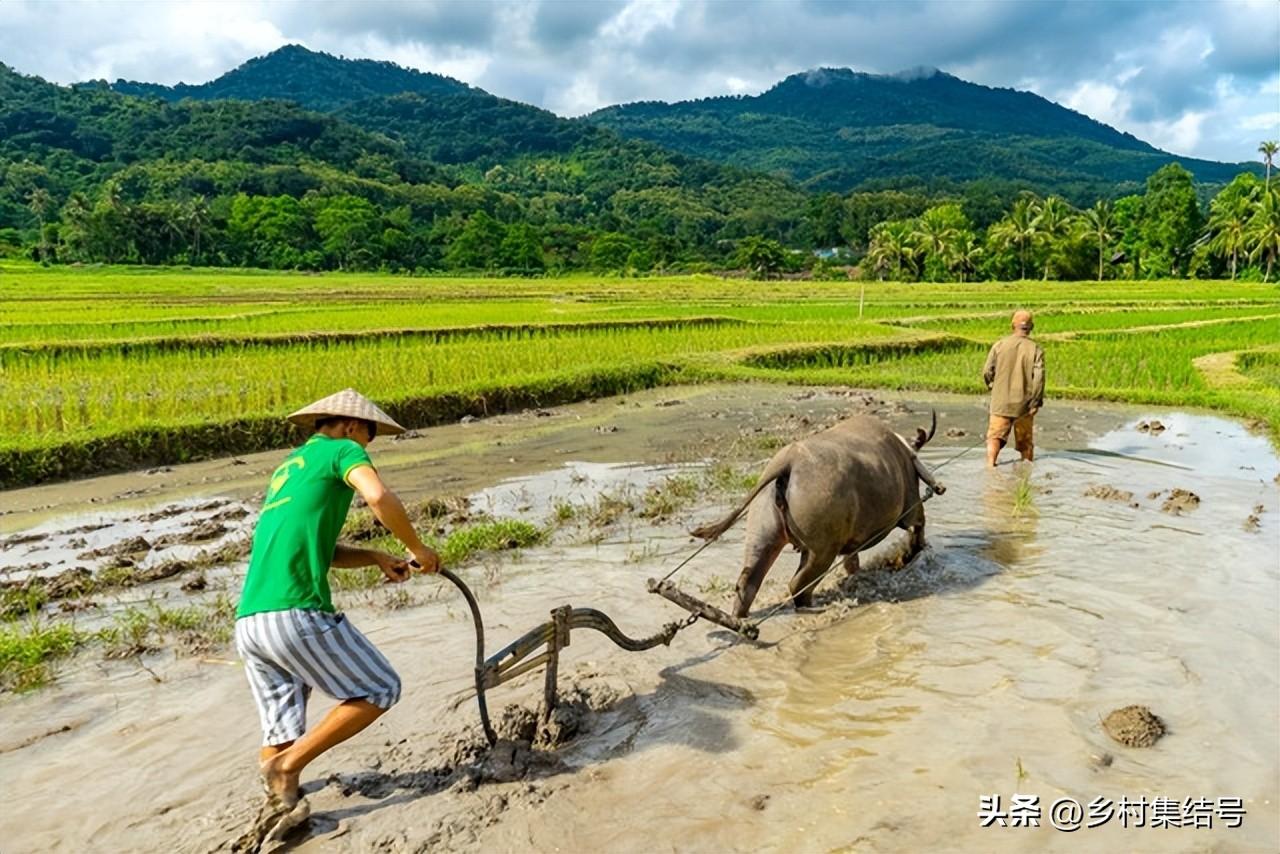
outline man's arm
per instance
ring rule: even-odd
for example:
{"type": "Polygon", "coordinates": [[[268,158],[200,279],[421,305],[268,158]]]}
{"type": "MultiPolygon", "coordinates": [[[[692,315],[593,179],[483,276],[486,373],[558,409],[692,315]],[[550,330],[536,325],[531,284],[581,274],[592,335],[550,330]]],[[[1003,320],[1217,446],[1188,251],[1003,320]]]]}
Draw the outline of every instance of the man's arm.
{"type": "Polygon", "coordinates": [[[994,380],[996,368],[996,345],[992,345],[985,363],[983,370],[983,379],[987,389],[991,388],[994,380]]]}
{"type": "Polygon", "coordinates": [[[1039,410],[1043,405],[1045,386],[1045,366],[1043,349],[1037,346],[1033,362],[1030,406],[1032,410],[1039,410]]]}
{"type": "Polygon", "coordinates": [[[378,557],[383,553],[373,550],[351,546],[339,542],[335,549],[335,553],[331,563],[331,567],[342,568],[354,568],[374,565],[378,563],[378,557]]]}
{"type": "Polygon", "coordinates": [[[335,547],[335,554],[329,565],[334,568],[353,568],[376,565],[380,568],[390,581],[398,583],[407,580],[411,572],[411,566],[409,561],[376,550],[360,548],[338,543],[335,547]]]}
{"type": "Polygon", "coordinates": [[[425,572],[436,572],[439,568],[439,558],[435,551],[425,546],[418,537],[402,503],[395,494],[388,489],[372,466],[362,465],[350,471],[347,477],[348,482],[361,496],[378,520],[398,539],[404,544],[425,572]]]}

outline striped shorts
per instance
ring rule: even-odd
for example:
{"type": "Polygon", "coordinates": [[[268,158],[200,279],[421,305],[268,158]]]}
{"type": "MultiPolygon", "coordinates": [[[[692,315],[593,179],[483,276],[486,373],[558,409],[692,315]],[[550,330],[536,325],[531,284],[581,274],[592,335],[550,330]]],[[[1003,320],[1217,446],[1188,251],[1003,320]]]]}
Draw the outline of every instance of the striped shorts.
{"type": "Polygon", "coordinates": [[[295,609],[252,614],[238,619],[235,628],[236,649],[244,663],[248,681],[260,714],[264,745],[270,746],[298,739],[306,730],[306,704],[313,687],[338,700],[362,699],[387,710],[399,700],[402,681],[386,658],[341,614],[310,610],[295,609]]]}

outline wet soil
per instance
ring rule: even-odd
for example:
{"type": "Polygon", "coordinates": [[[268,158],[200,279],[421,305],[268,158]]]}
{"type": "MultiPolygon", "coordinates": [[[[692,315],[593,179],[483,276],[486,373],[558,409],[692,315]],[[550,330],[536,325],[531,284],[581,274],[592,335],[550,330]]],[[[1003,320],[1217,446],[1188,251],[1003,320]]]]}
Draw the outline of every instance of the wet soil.
{"type": "Polygon", "coordinates": [[[1161,511],[1177,516],[1194,511],[1200,506],[1201,501],[1200,496],[1189,490],[1178,488],[1173,488],[1167,492],[1161,491],[1156,491],[1149,494],[1148,499],[1163,499],[1160,507],[1161,511]]]}
{"type": "Polygon", "coordinates": [[[1155,744],[1166,732],[1164,724],[1148,707],[1140,705],[1130,705],[1110,712],[1102,721],[1103,728],[1109,736],[1121,744],[1131,747],[1149,747],[1155,744]]]}
{"type": "Polygon", "coordinates": [[[1134,496],[1131,491],[1118,489],[1105,484],[1092,486],[1085,490],[1084,495],[1090,497],[1127,504],[1133,508],[1141,506],[1133,500],[1134,496]]]}
{"type": "MultiPolygon", "coordinates": [[[[467,495],[469,510],[545,522],[570,505],[547,546],[489,557],[462,572],[481,600],[491,653],[566,604],[598,608],[639,637],[684,614],[644,589],[644,579],[665,573],[695,548],[685,531],[722,514],[740,488],[704,492],[646,519],[644,494],[670,477],[691,477],[728,458],[749,475],[785,441],[852,412],[876,411],[907,436],[939,409],[939,434],[921,453],[949,490],[927,504],[929,550],[910,566],[895,570],[905,539],[897,534],[864,556],[859,573],[834,572],[818,589],[818,609],[801,615],[781,602],[798,555],[784,552],[757,598],[762,637],[755,645],[702,622],[648,653],[624,653],[598,633],[576,630],[561,659],[561,712],[539,721],[540,672],[488,692],[504,738],[490,751],[481,737],[471,685],[475,648],[467,611],[451,588],[431,577],[347,597],[344,609],[403,675],[403,701],[360,736],[318,759],[303,777],[313,816],[285,848],[310,852],[451,850],[766,851],[1079,850],[1080,839],[1044,826],[995,837],[974,818],[981,794],[1037,793],[1044,804],[1060,797],[1243,797],[1247,814],[1243,827],[1136,836],[1115,824],[1087,830],[1090,851],[1268,850],[1280,833],[1280,756],[1262,746],[1280,743],[1274,627],[1280,620],[1275,514],[1258,514],[1259,533],[1241,531],[1240,520],[1275,499],[1280,462],[1265,442],[1230,420],[1137,408],[1054,404],[1038,420],[1038,462],[982,469],[982,451],[943,435],[953,427],[978,442],[986,418],[980,401],[758,386],[708,387],[636,395],[445,427],[372,449],[385,478],[411,501],[467,495]],[[1170,731],[1147,751],[1116,750],[1100,720],[1139,699],[1162,711],[1170,731]],[[1159,504],[1176,488],[1204,499],[1175,523],[1159,504]],[[1097,485],[1154,498],[1137,506],[1082,497],[1097,485]],[[1134,426],[1158,417],[1167,429],[1155,436],[1134,426]],[[382,605],[385,595],[405,592],[408,607],[382,605]]],[[[9,798],[0,818],[4,852],[63,850],[227,851],[256,815],[257,720],[234,651],[221,647],[190,658],[165,649],[114,662],[86,653],[68,662],[48,689],[0,699],[0,772],[9,798]]],[[[76,554],[47,539],[85,537],[81,551],[187,531],[231,507],[245,510],[222,540],[168,549],[214,549],[251,529],[257,495],[278,455],[177,467],[145,478],[148,494],[115,499],[141,482],[118,477],[0,495],[6,566],[45,559],[56,576],[76,554]]],[[[740,523],[677,575],[681,587],[722,607],[730,603],[744,544],[740,523]]],[[[208,595],[178,589],[197,572],[129,589],[118,598],[208,595]]],[[[234,595],[243,557],[206,581],[234,595]]],[[[330,705],[318,694],[309,713],[313,723],[330,705]]]]}

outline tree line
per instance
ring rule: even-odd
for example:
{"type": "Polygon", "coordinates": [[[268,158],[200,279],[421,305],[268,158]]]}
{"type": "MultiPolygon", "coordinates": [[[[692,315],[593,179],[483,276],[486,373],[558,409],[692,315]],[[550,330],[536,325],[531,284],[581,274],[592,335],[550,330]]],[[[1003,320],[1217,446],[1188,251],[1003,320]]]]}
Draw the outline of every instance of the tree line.
{"type": "Polygon", "coordinates": [[[1270,281],[1280,248],[1280,189],[1269,184],[1275,142],[1261,145],[1268,173],[1262,180],[1251,173],[1242,173],[1212,198],[1205,211],[1199,203],[1191,174],[1177,164],[1166,165],[1149,177],[1143,195],[1127,195],[1115,201],[1102,200],[1080,211],[1058,196],[1021,195],[1004,215],[985,229],[976,229],[958,203],[946,202],[928,207],[917,216],[885,220],[870,228],[862,272],[874,278],[939,281],[1028,278],[1071,280],[1115,278],[1141,279],[1178,277],[1211,278],[1248,276],[1270,281]]]}
{"type": "Polygon", "coordinates": [[[741,270],[765,278],[789,272],[824,277],[856,274],[873,279],[948,281],[1029,278],[1076,280],[1113,278],[1252,277],[1270,281],[1280,248],[1280,186],[1269,183],[1275,143],[1262,144],[1266,177],[1242,173],[1203,204],[1190,172],[1173,163],[1149,176],[1144,192],[1078,209],[1057,195],[1042,197],[996,181],[936,189],[914,186],[838,194],[796,195],[771,182],[724,187],[717,193],[674,187],[613,188],[605,198],[529,187],[557,168],[572,170],[572,161],[492,167],[474,184],[404,183],[378,174],[379,164],[366,157],[354,176],[320,164],[284,167],[152,161],[107,177],[96,193],[73,191],[62,202],[19,164],[10,164],[0,184],[12,200],[25,176],[26,228],[0,228],[0,250],[50,263],[186,264],[313,270],[457,271],[532,275],[577,270],[630,273],[741,270]]]}

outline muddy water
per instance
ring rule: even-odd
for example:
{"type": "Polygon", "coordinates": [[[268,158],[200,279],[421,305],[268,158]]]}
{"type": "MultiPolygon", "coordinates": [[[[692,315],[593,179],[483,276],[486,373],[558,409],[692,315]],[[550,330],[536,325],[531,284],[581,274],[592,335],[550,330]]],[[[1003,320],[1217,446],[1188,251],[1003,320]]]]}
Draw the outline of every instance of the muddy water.
{"type": "MultiPolygon", "coordinates": [[[[930,552],[904,571],[872,570],[822,585],[823,613],[798,615],[786,608],[764,623],[758,647],[698,624],[662,650],[626,655],[598,636],[574,633],[562,677],[601,700],[584,733],[557,752],[558,767],[516,782],[438,786],[427,779],[476,715],[468,693],[472,642],[464,608],[440,581],[416,578],[411,588],[426,603],[408,610],[352,609],[352,618],[387,652],[406,680],[403,702],[369,732],[317,761],[305,777],[316,817],[298,847],[305,851],[425,850],[943,850],[1266,851],[1280,838],[1280,643],[1280,512],[1275,481],[1280,463],[1266,442],[1225,419],[1133,408],[1056,406],[1043,415],[1038,462],[985,471],[972,444],[983,419],[977,401],[939,397],[940,435],[925,453],[949,491],[928,504],[930,552]],[[1118,818],[1068,834],[1049,827],[979,827],[979,797],[1036,794],[1045,808],[1057,798],[1241,798],[1247,812],[1240,828],[1122,828],[1118,818]],[[1136,702],[1163,718],[1169,734],[1149,749],[1111,743],[1099,724],[1108,711],[1136,702]],[[1176,515],[1161,509],[1174,487],[1200,497],[1176,515]],[[1127,501],[1085,496],[1102,485],[1127,501]],[[1156,435],[1135,428],[1155,418],[1167,428],[1156,435]],[[1243,525],[1261,504],[1256,531],[1243,525]]],[[[251,774],[257,727],[239,669],[230,653],[201,660],[154,658],[147,667],[80,659],[45,692],[0,700],[0,777],[7,791],[0,832],[8,850],[216,850],[238,834],[255,804],[251,774]]],[[[426,435],[383,473],[424,493],[482,494],[495,510],[541,518],[554,503],[653,480],[654,470],[605,464],[694,462],[751,444],[753,419],[783,433],[855,408],[881,409],[903,431],[929,406],[907,400],[911,414],[824,393],[772,387],[712,387],[585,405],[426,435]],[[480,432],[464,452],[443,449],[480,432]]],[[[722,504],[701,503],[661,525],[626,517],[603,531],[564,529],[551,545],[464,572],[480,596],[493,648],[534,625],[559,603],[600,607],[636,636],[681,615],[672,605],[642,593],[644,579],[675,565],[692,547],[682,529],[719,513],[722,504]]],[[[742,532],[736,527],[677,577],[686,589],[725,604],[736,576],[742,532]]],[[[193,474],[177,468],[157,497],[203,495],[191,480],[234,472],[229,466],[193,474]]],[[[797,559],[786,552],[760,595],[759,616],[769,613],[797,559]]],[[[537,700],[539,681],[534,677],[492,691],[490,706],[537,700]]],[[[86,509],[66,490],[64,511],[80,521],[86,509]]],[[[56,494],[38,524],[60,526],[56,494]]],[[[202,493],[237,497],[224,479],[202,493]]]]}

